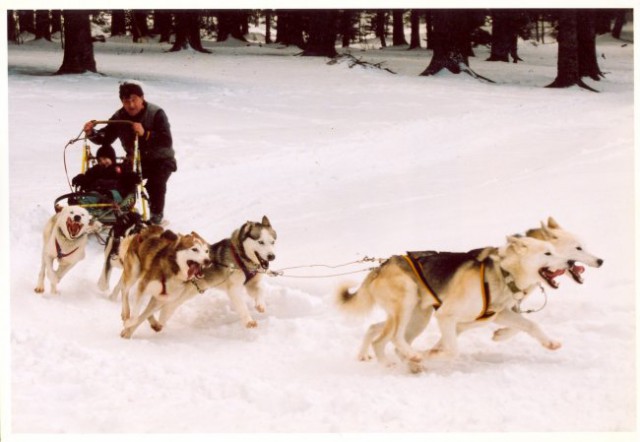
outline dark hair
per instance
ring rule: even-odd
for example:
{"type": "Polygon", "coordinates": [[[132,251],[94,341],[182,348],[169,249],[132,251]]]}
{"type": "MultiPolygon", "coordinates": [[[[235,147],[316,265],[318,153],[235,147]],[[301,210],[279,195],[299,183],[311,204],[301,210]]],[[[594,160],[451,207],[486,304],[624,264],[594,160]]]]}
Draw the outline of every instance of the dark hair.
{"type": "Polygon", "coordinates": [[[128,98],[131,95],[135,95],[141,97],[144,95],[141,86],[135,83],[124,82],[120,84],[119,91],[119,95],[120,99],[128,98]]]}
{"type": "Polygon", "coordinates": [[[111,145],[105,144],[106,145],[102,145],[97,151],[96,154],[96,158],[102,157],[111,159],[112,163],[115,164],[116,162],[116,155],[115,151],[111,145]]]}

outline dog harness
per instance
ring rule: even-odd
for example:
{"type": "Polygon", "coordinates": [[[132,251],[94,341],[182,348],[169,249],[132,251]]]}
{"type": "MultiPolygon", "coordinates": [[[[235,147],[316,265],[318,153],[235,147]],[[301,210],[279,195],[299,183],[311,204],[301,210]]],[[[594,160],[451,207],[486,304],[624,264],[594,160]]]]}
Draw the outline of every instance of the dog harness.
{"type": "Polygon", "coordinates": [[[55,240],[55,245],[56,249],[57,259],[62,259],[74,253],[80,247],[77,247],[68,253],[62,253],[62,249],[58,242],[57,237],[55,240]]]}
{"type": "MultiPolygon", "coordinates": [[[[231,252],[232,257],[237,267],[231,267],[241,269],[245,277],[245,285],[258,274],[257,270],[250,271],[242,260],[237,250],[233,244],[230,239],[224,239],[215,244],[210,247],[216,257],[219,249],[224,247],[228,247],[231,252]]],[[[226,267],[230,267],[222,263],[218,262],[214,258],[214,265],[226,267]]]]}
{"type": "Polygon", "coordinates": [[[245,276],[245,285],[252,279],[256,276],[258,272],[256,270],[250,271],[241,259],[236,249],[230,241],[229,243],[233,258],[237,265],[243,272],[245,276]]]}
{"type": "MultiPolygon", "coordinates": [[[[411,252],[407,252],[407,254],[402,256],[410,266],[413,271],[422,283],[435,302],[433,310],[437,310],[442,305],[442,301],[429,283],[423,270],[422,264],[432,256],[438,256],[437,252],[430,253],[423,256],[417,256],[421,253],[411,252]]],[[[488,319],[495,315],[495,312],[489,310],[491,298],[489,285],[485,277],[486,264],[485,260],[480,262],[480,272],[481,290],[483,305],[481,312],[476,318],[476,321],[488,319]]]]}

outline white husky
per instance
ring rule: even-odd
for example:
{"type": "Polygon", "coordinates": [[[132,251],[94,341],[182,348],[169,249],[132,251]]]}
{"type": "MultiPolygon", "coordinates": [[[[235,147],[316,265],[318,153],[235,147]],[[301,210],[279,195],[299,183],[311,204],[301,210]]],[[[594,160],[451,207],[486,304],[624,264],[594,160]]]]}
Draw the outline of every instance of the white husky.
{"type": "Polygon", "coordinates": [[[35,293],[44,293],[45,274],[50,282],[50,290],[53,295],[59,293],[57,287],[60,281],[68,271],[85,257],[85,249],[88,239],[88,234],[99,231],[102,225],[98,221],[94,221],[87,210],[79,206],[66,206],[49,219],[43,230],[43,244],[41,266],[35,291],[35,293]],[[58,267],[54,271],[54,264],[57,260],[58,267]]]}

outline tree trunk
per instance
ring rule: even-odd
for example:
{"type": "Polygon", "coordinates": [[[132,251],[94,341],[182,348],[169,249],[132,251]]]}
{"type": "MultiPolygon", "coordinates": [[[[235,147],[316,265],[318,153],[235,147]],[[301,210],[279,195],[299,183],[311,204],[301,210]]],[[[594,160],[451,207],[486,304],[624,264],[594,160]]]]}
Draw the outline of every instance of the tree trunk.
{"type": "Polygon", "coordinates": [[[218,42],[225,41],[231,36],[231,37],[241,41],[246,41],[245,36],[244,38],[245,33],[243,28],[246,24],[247,20],[247,15],[245,11],[235,10],[222,10],[217,12],[218,24],[218,31],[217,40],[218,42]]]}
{"type": "Polygon", "coordinates": [[[340,25],[341,23],[342,45],[343,48],[349,48],[351,40],[353,36],[353,11],[349,10],[343,10],[341,14],[341,18],[340,25]]]}
{"type": "Polygon", "coordinates": [[[131,12],[131,25],[133,41],[136,43],[141,41],[141,39],[151,36],[149,30],[147,23],[147,19],[148,11],[144,10],[136,10],[131,12]]]}
{"type": "Polygon", "coordinates": [[[302,21],[304,12],[299,10],[281,10],[277,12],[277,26],[276,43],[280,43],[288,46],[291,45],[297,46],[301,48],[304,46],[303,31],[302,21]]]}
{"type": "Polygon", "coordinates": [[[433,50],[433,18],[432,11],[428,9],[425,13],[426,31],[426,37],[427,43],[426,48],[429,50],[433,50]]]}
{"type": "Polygon", "coordinates": [[[584,83],[581,79],[579,67],[578,44],[577,17],[577,9],[558,10],[559,20],[558,47],[558,53],[557,76],[555,80],[546,87],[555,88],[565,88],[576,85],[589,90],[595,91],[584,83]]]}
{"type": "Polygon", "coordinates": [[[393,23],[393,46],[401,46],[408,45],[405,37],[404,30],[404,10],[400,9],[392,9],[393,23]]]}
{"type": "Polygon", "coordinates": [[[509,32],[509,27],[508,22],[510,19],[509,13],[499,9],[492,12],[492,25],[491,48],[491,53],[487,61],[497,61],[508,62],[509,58],[511,39],[509,32]]]}
{"type": "Polygon", "coordinates": [[[65,42],[63,62],[56,74],[76,74],[88,72],[97,72],[91,36],[89,17],[89,12],[85,10],[65,10],[63,14],[64,20],[64,38],[65,42]]]}
{"type": "Polygon", "coordinates": [[[155,10],[154,15],[155,20],[154,23],[155,30],[160,36],[159,43],[170,43],[170,38],[172,26],[172,16],[170,11],[164,10],[155,10]]]}
{"type": "Polygon", "coordinates": [[[311,56],[334,57],[338,54],[335,48],[336,34],[337,10],[323,10],[314,10],[310,11],[309,34],[309,38],[306,46],[302,54],[304,56],[311,56]]]}
{"type": "Polygon", "coordinates": [[[17,22],[15,18],[14,11],[9,9],[7,12],[7,35],[8,41],[16,43],[18,42],[18,37],[17,22]]]}
{"type": "Polygon", "coordinates": [[[36,10],[36,16],[35,39],[44,39],[51,42],[51,21],[50,14],[49,10],[36,10]]]}
{"type": "Polygon", "coordinates": [[[61,10],[52,10],[51,13],[51,31],[52,35],[62,31],[62,19],[61,21],[62,14],[61,10]]]}
{"type": "Polygon", "coordinates": [[[412,9],[410,13],[411,25],[411,40],[409,50],[421,48],[420,41],[420,16],[422,11],[416,9],[412,9]]]}
{"type": "Polygon", "coordinates": [[[579,70],[580,78],[588,77],[598,82],[604,76],[599,67],[597,62],[596,47],[596,38],[595,27],[596,11],[592,9],[579,9],[577,15],[577,28],[578,48],[579,70]]]}
{"type": "Polygon", "coordinates": [[[387,47],[386,40],[386,11],[381,10],[377,12],[376,17],[376,35],[379,39],[382,47],[387,47]]]}
{"type": "Polygon", "coordinates": [[[20,32],[27,32],[35,35],[35,17],[34,10],[21,10],[23,11],[18,11],[18,15],[20,28],[20,32]]]}
{"type": "Polygon", "coordinates": [[[468,56],[466,55],[469,44],[468,37],[466,15],[457,10],[446,9],[432,10],[433,26],[433,55],[429,65],[421,74],[424,76],[433,75],[439,72],[444,68],[456,74],[460,73],[463,69],[469,67],[468,56]]]}
{"type": "Polygon", "coordinates": [[[200,16],[198,10],[177,10],[175,13],[175,20],[176,36],[174,44],[170,51],[174,52],[191,48],[199,52],[206,53],[211,53],[207,49],[203,48],[200,35],[200,16]]]}
{"type": "Polygon", "coordinates": [[[272,14],[271,10],[265,10],[265,44],[269,44],[272,42],[271,39],[271,26],[272,14]]]}
{"type": "Polygon", "coordinates": [[[619,9],[616,13],[615,23],[612,32],[612,36],[617,39],[620,39],[621,35],[621,32],[622,28],[626,22],[626,14],[627,10],[623,9],[619,9]]]}
{"type": "Polygon", "coordinates": [[[122,36],[126,35],[126,25],[125,10],[112,10],[111,31],[111,36],[122,36]]]}

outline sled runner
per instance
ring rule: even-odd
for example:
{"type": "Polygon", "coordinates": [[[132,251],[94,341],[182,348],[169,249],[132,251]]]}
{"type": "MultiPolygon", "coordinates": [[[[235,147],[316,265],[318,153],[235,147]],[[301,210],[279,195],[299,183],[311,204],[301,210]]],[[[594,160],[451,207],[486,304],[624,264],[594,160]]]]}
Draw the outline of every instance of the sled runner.
{"type": "MultiPolygon", "coordinates": [[[[64,205],[76,205],[87,209],[92,216],[96,218],[105,226],[112,226],[117,217],[128,212],[139,212],[143,221],[147,221],[149,217],[148,208],[148,198],[142,177],[141,163],[137,135],[135,138],[133,162],[124,157],[116,157],[116,165],[135,179],[130,186],[125,186],[131,190],[123,195],[117,188],[85,191],[78,186],[73,186],[69,180],[66,164],[66,147],[76,141],[85,140],[82,148],[81,167],[80,172],[84,174],[97,163],[97,157],[92,152],[87,139],[82,131],[80,136],[69,142],[65,148],[65,170],[71,192],[60,196],[54,200],[54,207],[57,213],[64,205]]],[[[106,121],[94,121],[94,124],[133,124],[129,121],[104,120],[106,121]]]]}

